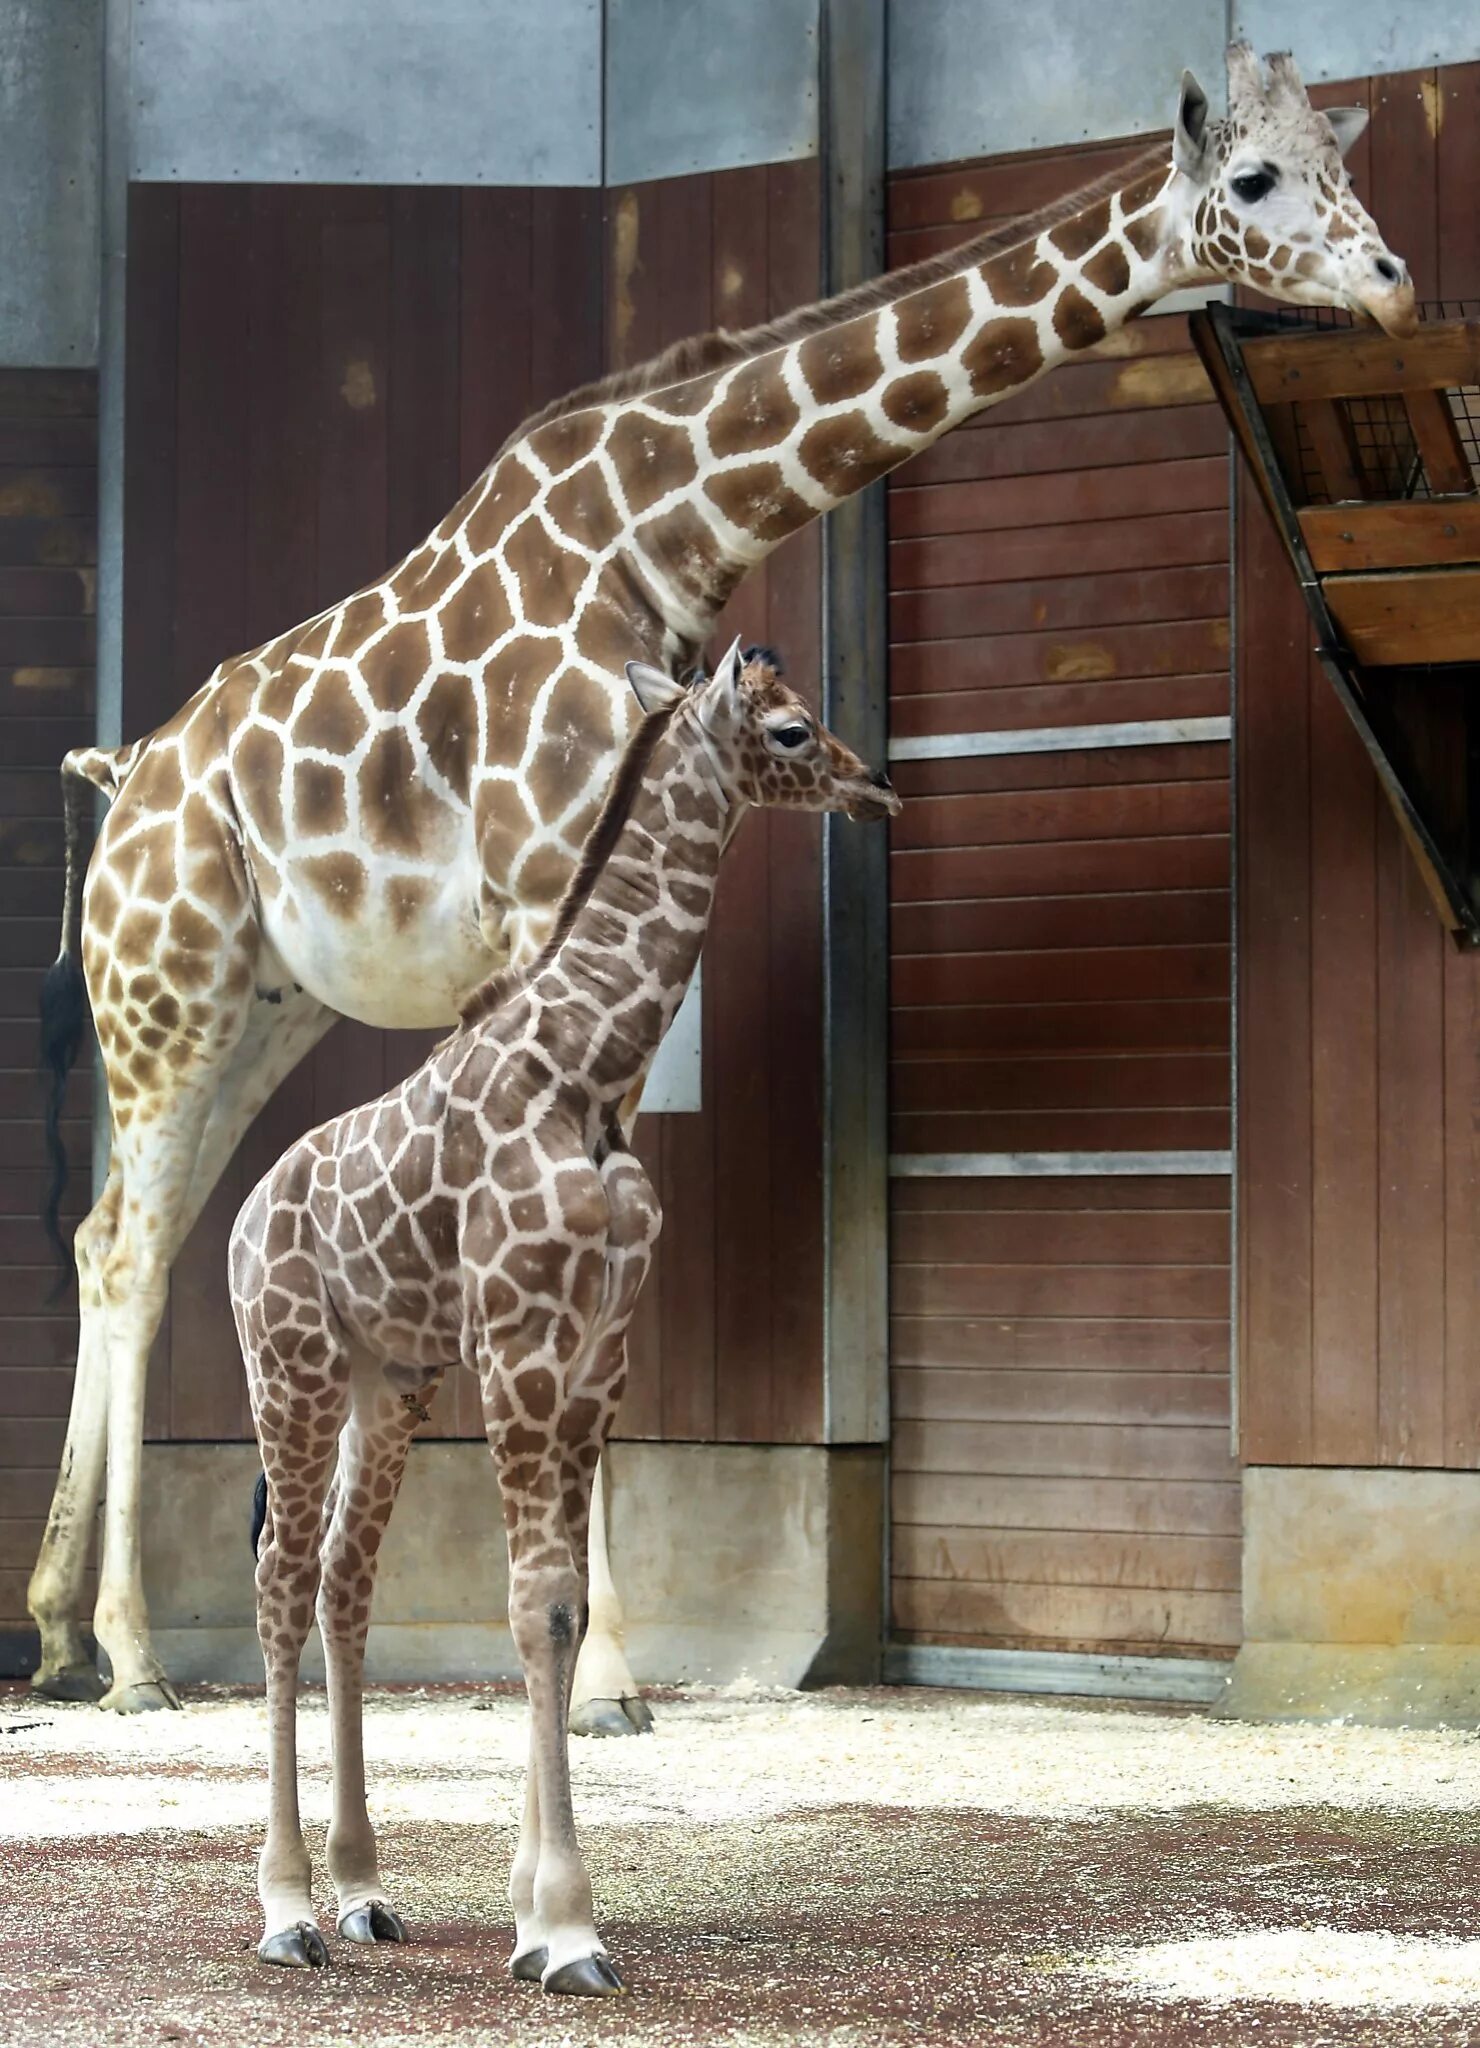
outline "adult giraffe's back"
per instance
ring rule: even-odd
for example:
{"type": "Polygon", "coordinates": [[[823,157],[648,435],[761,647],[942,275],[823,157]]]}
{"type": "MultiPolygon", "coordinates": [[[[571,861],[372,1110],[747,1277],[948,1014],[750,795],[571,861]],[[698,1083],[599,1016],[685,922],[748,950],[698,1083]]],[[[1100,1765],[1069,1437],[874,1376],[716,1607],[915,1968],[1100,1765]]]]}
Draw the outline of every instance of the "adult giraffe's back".
{"type": "MultiPolygon", "coordinates": [[[[523,427],[434,534],[376,585],[222,669],[170,722],[118,755],[79,758],[78,771],[118,787],[89,869],[79,947],[108,1079],[114,1145],[105,1189],[77,1236],[82,1326],[67,1451],[29,1601],[42,1633],[41,1691],[96,1696],[78,1611],[87,1532],[108,1457],[104,1547],[94,1629],[113,1669],[106,1705],[140,1708],[173,1698],[151,1649],[137,1558],[143,1377],[174,1254],[253,1114],[339,1012],[385,1026],[450,1022],[460,997],[500,963],[538,949],[629,728],[625,662],[691,659],[740,578],[787,535],[1175,289],[1200,282],[1245,282],[1295,302],[1349,305],[1404,333],[1414,322],[1412,287],[1351,192],[1340,161],[1362,117],[1314,113],[1291,63],[1233,49],[1228,119],[1212,123],[1197,83],[1185,76],[1173,138],[1123,174],[961,250],[744,335],[711,337],[575,395],[523,427]]],[[[69,887],[61,956],[48,982],[58,1086],[81,1037],[74,889],[69,887]]]]}

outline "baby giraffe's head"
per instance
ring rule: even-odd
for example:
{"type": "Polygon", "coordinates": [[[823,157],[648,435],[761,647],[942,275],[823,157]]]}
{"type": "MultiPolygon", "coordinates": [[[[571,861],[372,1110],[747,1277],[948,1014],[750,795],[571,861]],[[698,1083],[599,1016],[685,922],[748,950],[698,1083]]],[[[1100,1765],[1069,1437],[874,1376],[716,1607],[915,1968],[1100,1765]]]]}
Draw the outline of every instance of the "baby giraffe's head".
{"type": "Polygon", "coordinates": [[[710,679],[699,676],[688,687],[648,663],[628,663],[627,675],[645,713],[675,708],[675,716],[691,716],[730,798],[753,805],[842,812],[859,821],[896,816],[901,802],[883,770],[873,771],[822,725],[815,715],[783,680],[780,659],[770,650],[752,647],[743,653],[737,638],[710,679]]]}

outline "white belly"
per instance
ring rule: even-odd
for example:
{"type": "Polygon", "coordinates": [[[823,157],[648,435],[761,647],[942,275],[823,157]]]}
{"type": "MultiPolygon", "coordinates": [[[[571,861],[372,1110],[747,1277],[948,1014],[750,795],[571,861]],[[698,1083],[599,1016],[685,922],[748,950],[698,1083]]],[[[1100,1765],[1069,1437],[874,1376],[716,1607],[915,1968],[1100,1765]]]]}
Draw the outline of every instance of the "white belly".
{"type": "Polygon", "coordinates": [[[472,856],[426,878],[424,899],[409,916],[397,887],[397,871],[374,865],[360,901],[342,912],[294,875],[291,863],[277,897],[263,903],[262,928],[288,977],[338,1013],[378,1027],[407,1029],[450,1025],[456,1021],[461,1000],[503,962],[503,954],[491,950],[479,927],[477,908],[481,870],[472,856]]]}

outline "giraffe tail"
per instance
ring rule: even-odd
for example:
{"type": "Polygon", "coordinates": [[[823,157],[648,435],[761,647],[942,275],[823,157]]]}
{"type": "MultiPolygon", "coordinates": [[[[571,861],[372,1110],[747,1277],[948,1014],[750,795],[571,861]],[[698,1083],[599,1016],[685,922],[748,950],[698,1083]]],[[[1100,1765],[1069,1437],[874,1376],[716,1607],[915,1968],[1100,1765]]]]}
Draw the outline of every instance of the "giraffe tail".
{"type": "Polygon", "coordinates": [[[60,1207],[69,1181],[69,1164],[60,1126],[67,1082],[86,1032],[89,1011],[85,983],[80,961],[81,881],[88,810],[90,806],[89,783],[113,796],[124,779],[118,769],[119,756],[83,748],[67,755],[62,765],[65,859],[65,879],[59,955],[45,976],[40,997],[40,1067],[45,1087],[44,1118],[48,1178],[40,1219],[61,1268],[56,1293],[64,1289],[76,1270],[72,1250],[61,1230],[60,1207]]]}
{"type": "Polygon", "coordinates": [[[261,1539],[268,1517],[268,1492],[265,1470],[258,1475],[254,1489],[250,1530],[251,1549],[254,1560],[259,1557],[261,1539]]]}

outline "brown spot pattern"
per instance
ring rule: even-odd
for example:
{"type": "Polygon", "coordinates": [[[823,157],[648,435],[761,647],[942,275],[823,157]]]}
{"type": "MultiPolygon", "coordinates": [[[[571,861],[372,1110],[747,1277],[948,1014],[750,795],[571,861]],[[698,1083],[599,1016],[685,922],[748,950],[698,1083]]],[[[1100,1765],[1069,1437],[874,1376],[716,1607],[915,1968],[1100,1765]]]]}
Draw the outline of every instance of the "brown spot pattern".
{"type": "Polygon", "coordinates": [[[986,397],[1007,390],[1024,381],[1042,367],[1043,357],[1035,326],[1031,321],[1019,318],[990,321],[968,345],[962,357],[976,395],[986,397]]]}
{"type": "Polygon", "coordinates": [[[1099,309],[1073,284],[1065,287],[1055,304],[1053,322],[1055,330],[1067,349],[1076,350],[1088,347],[1103,339],[1106,331],[1104,318],[1099,309]]]}
{"type": "Polygon", "coordinates": [[[949,402],[947,388],[938,373],[929,370],[915,372],[891,381],[881,400],[881,409],[893,423],[910,432],[919,434],[931,431],[944,419],[949,402]]]}
{"type": "Polygon", "coordinates": [[[969,290],[964,278],[950,278],[911,294],[897,302],[894,309],[897,351],[902,361],[911,362],[942,356],[956,344],[968,325],[971,311],[969,290]]]}
{"type": "Polygon", "coordinates": [[[734,374],[726,394],[709,417],[709,443],[714,454],[721,459],[776,446],[785,440],[800,418],[798,407],[786,388],[775,357],[765,357],[754,363],[742,365],[734,374]]]}
{"type": "Polygon", "coordinates": [[[884,370],[874,340],[874,320],[853,321],[833,330],[825,330],[802,341],[798,351],[798,361],[805,380],[818,403],[831,404],[855,398],[870,390],[880,379],[884,370]]]}
{"type": "Polygon", "coordinates": [[[1083,266],[1083,275],[1090,284],[1107,296],[1120,297],[1130,286],[1130,264],[1124,249],[1118,242],[1108,243],[1083,266]]]}

